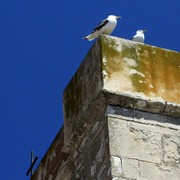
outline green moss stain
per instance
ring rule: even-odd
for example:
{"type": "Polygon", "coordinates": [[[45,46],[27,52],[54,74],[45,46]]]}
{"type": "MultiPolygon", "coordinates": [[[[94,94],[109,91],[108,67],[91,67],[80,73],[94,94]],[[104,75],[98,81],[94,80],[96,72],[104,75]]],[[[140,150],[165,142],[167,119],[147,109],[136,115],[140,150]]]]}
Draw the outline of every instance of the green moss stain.
{"type": "Polygon", "coordinates": [[[106,59],[106,63],[103,63],[102,65],[102,69],[106,71],[108,74],[109,77],[113,71],[117,71],[118,69],[119,64],[116,60],[116,58],[120,55],[117,49],[118,43],[117,45],[116,40],[107,38],[104,38],[102,35],[101,40],[101,48],[102,58],[106,59]],[[108,68],[109,67],[111,68],[108,68]]]}
{"type": "Polygon", "coordinates": [[[107,74],[108,79],[111,79],[112,75],[125,69],[128,70],[127,75],[130,79],[132,85],[131,90],[145,94],[147,96],[159,97],[163,98],[172,102],[180,102],[180,90],[179,92],[180,86],[180,53],[144,44],[136,43],[131,43],[130,41],[120,40],[118,38],[114,38],[106,36],[101,36],[101,50],[103,61],[102,70],[104,70],[107,74]],[[135,65],[127,64],[128,59],[134,61],[135,65]],[[134,73],[129,73],[133,71],[134,73]]]}
{"type": "Polygon", "coordinates": [[[118,71],[122,71],[122,70],[124,66],[123,58],[125,57],[132,58],[137,58],[134,52],[135,52],[135,50],[134,48],[130,48],[122,47],[122,50],[120,54],[119,48],[118,50],[119,45],[116,39],[108,38],[104,36],[101,36],[101,49],[102,57],[104,60],[103,64],[102,65],[102,70],[104,70],[107,74],[110,79],[111,77],[111,76],[114,72],[118,71]]]}
{"type": "Polygon", "coordinates": [[[138,45],[138,56],[139,62],[137,67],[136,70],[144,74],[145,74],[145,83],[137,83],[141,81],[142,81],[141,76],[138,80],[136,77],[132,77],[132,81],[136,84],[134,84],[138,92],[142,92],[147,95],[151,93],[161,97],[165,97],[170,99],[174,101],[178,96],[179,95],[177,89],[180,88],[180,70],[180,53],[153,47],[145,45],[138,45]]]}

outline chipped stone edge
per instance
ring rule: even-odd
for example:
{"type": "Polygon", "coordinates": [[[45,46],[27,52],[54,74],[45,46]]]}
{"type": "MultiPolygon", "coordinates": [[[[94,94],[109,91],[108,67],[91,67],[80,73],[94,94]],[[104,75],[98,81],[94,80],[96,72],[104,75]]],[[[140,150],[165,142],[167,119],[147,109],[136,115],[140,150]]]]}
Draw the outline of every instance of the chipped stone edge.
{"type": "Polygon", "coordinates": [[[131,94],[133,95],[122,93],[118,93],[113,91],[109,91],[109,90],[104,89],[102,90],[106,99],[107,104],[110,105],[114,105],[126,108],[136,109],[142,111],[155,113],[163,115],[172,116],[170,117],[180,118],[180,104],[172,103],[163,100],[157,99],[152,99],[144,97],[142,97],[137,94],[131,94]]]}

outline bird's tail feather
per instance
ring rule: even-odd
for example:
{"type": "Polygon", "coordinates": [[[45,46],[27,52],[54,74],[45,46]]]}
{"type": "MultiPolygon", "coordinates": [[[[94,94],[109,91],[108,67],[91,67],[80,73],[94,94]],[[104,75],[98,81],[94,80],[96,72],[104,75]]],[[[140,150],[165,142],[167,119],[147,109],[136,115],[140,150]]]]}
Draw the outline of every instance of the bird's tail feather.
{"type": "Polygon", "coordinates": [[[88,39],[88,37],[86,36],[81,39],[89,40],[88,39]]]}
{"type": "Polygon", "coordinates": [[[89,35],[82,38],[83,39],[91,41],[95,38],[90,38],[89,35]]]}

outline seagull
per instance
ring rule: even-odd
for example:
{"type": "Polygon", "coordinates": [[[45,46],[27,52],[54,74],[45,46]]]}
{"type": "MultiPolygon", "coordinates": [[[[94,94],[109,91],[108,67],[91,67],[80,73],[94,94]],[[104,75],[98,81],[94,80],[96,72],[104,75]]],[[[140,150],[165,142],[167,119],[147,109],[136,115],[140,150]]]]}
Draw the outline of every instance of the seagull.
{"type": "Polygon", "coordinates": [[[145,38],[144,33],[148,30],[140,30],[136,31],[136,36],[135,34],[131,40],[134,41],[142,43],[144,43],[145,38]]]}
{"type": "Polygon", "coordinates": [[[90,41],[96,38],[101,34],[111,34],[115,28],[117,24],[117,19],[121,18],[120,16],[110,15],[109,15],[107,19],[103,20],[98,24],[96,28],[93,29],[92,33],[85,37],[82,38],[88,40],[90,41]]]}

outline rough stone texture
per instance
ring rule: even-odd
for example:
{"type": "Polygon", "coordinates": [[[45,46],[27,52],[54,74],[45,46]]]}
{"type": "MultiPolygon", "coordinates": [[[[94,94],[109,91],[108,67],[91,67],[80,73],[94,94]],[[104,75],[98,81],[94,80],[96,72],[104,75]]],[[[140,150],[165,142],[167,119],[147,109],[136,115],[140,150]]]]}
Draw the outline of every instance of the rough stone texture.
{"type": "Polygon", "coordinates": [[[66,88],[64,92],[64,126],[58,134],[32,177],[33,180],[72,180],[77,179],[88,180],[92,180],[96,179],[101,180],[153,180],[151,179],[162,180],[171,179],[176,180],[180,180],[180,103],[180,78],[179,74],[180,62],[180,53],[122,39],[109,36],[101,36],[95,43],[89,52],[66,88]],[[165,74],[169,75],[168,79],[165,74]]]}
{"type": "Polygon", "coordinates": [[[180,169],[178,168],[176,168],[169,166],[170,167],[158,165],[150,163],[144,162],[140,162],[140,179],[143,180],[149,180],[153,179],[160,180],[179,180],[180,178],[180,169]]]}
{"type": "Polygon", "coordinates": [[[173,134],[164,134],[162,138],[163,145],[164,151],[164,159],[163,159],[165,164],[167,165],[176,166],[180,168],[180,131],[178,131],[173,134]]]}
{"type": "Polygon", "coordinates": [[[113,177],[118,177],[134,179],[138,179],[149,180],[153,179],[160,180],[165,180],[172,179],[176,180],[180,179],[180,119],[168,116],[151,113],[143,112],[138,110],[132,109],[127,109],[122,107],[112,106],[108,106],[107,111],[109,134],[109,142],[111,158],[118,157],[121,159],[121,171],[117,172],[117,167],[113,165],[114,161],[112,159],[112,173],[113,177]]]}
{"type": "Polygon", "coordinates": [[[122,158],[117,156],[113,156],[112,154],[111,158],[111,162],[112,170],[111,174],[114,176],[118,176],[122,174],[123,171],[122,166],[122,158]]]}
{"type": "Polygon", "coordinates": [[[140,175],[139,162],[138,160],[126,158],[123,158],[123,171],[122,175],[125,177],[132,179],[138,179],[140,175]]]}
{"type": "MultiPolygon", "coordinates": [[[[61,128],[61,129],[55,138],[46,154],[45,155],[42,160],[32,177],[32,180],[46,180],[55,179],[57,175],[59,170],[62,170],[65,166],[70,155],[69,153],[66,153],[62,151],[62,150],[64,143],[64,139],[63,128],[61,128]]],[[[67,177],[68,173],[64,173],[64,174],[65,179],[69,179],[65,177],[67,177]]],[[[67,170],[66,172],[68,172],[67,170]]]]}
{"type": "Polygon", "coordinates": [[[123,121],[119,122],[119,119],[113,118],[108,118],[110,133],[109,131],[110,145],[110,149],[112,154],[114,155],[118,155],[118,154],[124,157],[127,157],[135,159],[139,159],[143,161],[147,161],[156,163],[160,163],[162,156],[161,138],[160,134],[156,133],[152,131],[148,131],[144,130],[145,125],[131,122],[131,124],[128,124],[128,121],[123,121]],[[119,137],[117,138],[114,137],[119,137]]]}

